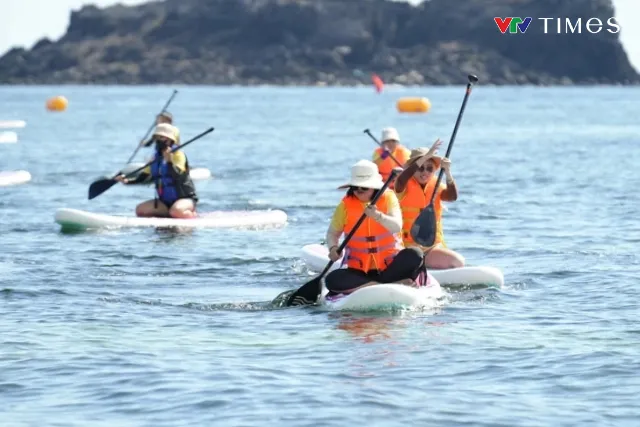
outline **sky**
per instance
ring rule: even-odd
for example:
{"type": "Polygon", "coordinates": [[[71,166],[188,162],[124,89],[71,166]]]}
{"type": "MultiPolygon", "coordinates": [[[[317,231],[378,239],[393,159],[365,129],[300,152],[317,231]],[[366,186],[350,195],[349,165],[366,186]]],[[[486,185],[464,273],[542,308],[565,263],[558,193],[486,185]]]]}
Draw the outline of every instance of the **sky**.
{"type": "MultiPolygon", "coordinates": [[[[0,0],[0,56],[11,48],[17,46],[29,48],[41,38],[46,37],[55,40],[64,34],[68,25],[71,11],[80,9],[84,5],[93,4],[99,7],[103,7],[119,3],[129,5],[144,3],[149,0],[95,0],[91,1],[81,0],[0,0]]],[[[615,15],[621,27],[620,36],[623,45],[634,67],[640,72],[640,26],[634,25],[634,18],[640,18],[640,0],[613,0],[615,9],[615,15]]],[[[420,0],[411,0],[413,4],[420,0]]]]}

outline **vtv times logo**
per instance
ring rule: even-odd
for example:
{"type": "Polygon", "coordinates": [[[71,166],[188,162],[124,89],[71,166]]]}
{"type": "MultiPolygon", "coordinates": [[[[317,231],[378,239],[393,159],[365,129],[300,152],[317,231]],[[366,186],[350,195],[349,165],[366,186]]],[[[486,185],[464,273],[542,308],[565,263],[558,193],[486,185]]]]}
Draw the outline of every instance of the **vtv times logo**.
{"type": "MultiPolygon", "coordinates": [[[[608,18],[605,25],[601,19],[597,18],[590,18],[586,20],[579,18],[573,20],[570,18],[559,18],[546,17],[542,18],[537,18],[537,20],[543,21],[543,30],[544,34],[563,34],[576,33],[580,34],[586,32],[593,34],[600,33],[606,27],[606,31],[614,34],[619,32],[621,28],[615,17],[608,18]]],[[[494,21],[502,34],[508,33],[512,34],[525,33],[533,21],[532,17],[521,18],[519,17],[508,17],[504,18],[498,17],[494,17],[494,21]]]]}

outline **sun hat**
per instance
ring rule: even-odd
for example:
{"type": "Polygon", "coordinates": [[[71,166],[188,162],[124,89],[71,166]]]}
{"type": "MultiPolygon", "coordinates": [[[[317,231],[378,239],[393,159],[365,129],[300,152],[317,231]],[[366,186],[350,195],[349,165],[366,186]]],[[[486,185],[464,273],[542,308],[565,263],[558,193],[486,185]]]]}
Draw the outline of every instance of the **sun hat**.
{"type": "Polygon", "coordinates": [[[163,117],[169,120],[172,125],[173,119],[173,118],[172,114],[168,111],[163,111],[157,116],[159,117],[163,117]]]}
{"type": "Polygon", "coordinates": [[[391,127],[387,127],[382,130],[381,138],[381,142],[385,143],[383,142],[390,140],[394,140],[400,143],[400,139],[398,131],[395,128],[391,127]]]}
{"type": "Polygon", "coordinates": [[[348,183],[340,186],[339,189],[351,187],[360,187],[380,190],[384,184],[382,177],[379,172],[376,164],[368,160],[361,160],[351,166],[351,178],[348,183]]]}
{"type": "MultiPolygon", "coordinates": [[[[430,149],[422,147],[421,148],[413,149],[410,154],[410,158],[407,161],[405,165],[405,169],[415,162],[420,158],[426,156],[430,149]]],[[[435,162],[434,163],[437,170],[440,166],[442,158],[443,157],[435,155],[428,160],[435,162]]]]}
{"type": "Polygon", "coordinates": [[[178,143],[179,139],[179,129],[174,126],[170,124],[166,123],[161,123],[156,126],[154,130],[153,136],[162,136],[171,140],[175,143],[178,143]]]}

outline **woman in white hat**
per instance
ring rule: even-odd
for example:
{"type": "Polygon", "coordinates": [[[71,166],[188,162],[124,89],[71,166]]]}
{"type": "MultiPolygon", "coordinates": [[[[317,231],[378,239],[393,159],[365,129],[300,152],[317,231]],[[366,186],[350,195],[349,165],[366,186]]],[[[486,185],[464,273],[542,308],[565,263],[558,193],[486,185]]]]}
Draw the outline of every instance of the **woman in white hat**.
{"type": "Polygon", "coordinates": [[[412,150],[411,155],[405,166],[404,171],[396,178],[395,189],[401,206],[403,221],[402,241],[406,247],[418,246],[411,236],[410,231],[415,220],[423,209],[429,205],[436,184],[438,168],[442,168],[446,177],[446,184],[441,181],[434,202],[434,209],[436,216],[436,241],[432,247],[420,247],[426,255],[425,260],[427,268],[439,269],[458,268],[464,266],[465,260],[463,256],[452,250],[447,248],[444,239],[442,223],[442,202],[453,202],[457,200],[458,194],[457,187],[450,170],[451,160],[434,155],[442,141],[437,140],[430,149],[420,148],[412,150]]]}
{"type": "Polygon", "coordinates": [[[152,137],[156,146],[156,150],[152,164],[145,169],[133,180],[128,180],[122,175],[116,178],[119,181],[128,184],[143,182],[150,177],[156,183],[156,198],[139,204],[136,208],[136,215],[142,217],[159,217],[192,218],[196,216],[195,207],[198,199],[195,191],[195,187],[189,175],[189,165],[185,153],[179,150],[171,151],[179,142],[179,130],[173,125],[166,123],[161,123],[156,126],[152,137]]]}
{"type": "Polygon", "coordinates": [[[382,283],[398,283],[413,284],[423,270],[423,252],[418,248],[404,249],[401,241],[402,218],[398,198],[392,190],[386,190],[374,206],[368,204],[384,184],[375,164],[367,160],[362,160],[351,166],[351,180],[338,188],[348,188],[345,196],[335,210],[326,237],[327,244],[330,249],[329,258],[335,262],[342,255],[337,252],[339,239],[342,234],[349,234],[364,212],[367,216],[346,246],[344,261],[348,268],[335,270],[326,276],[325,284],[331,295],[351,292],[361,287],[382,283]]]}
{"type": "Polygon", "coordinates": [[[379,172],[382,176],[382,180],[387,180],[391,174],[392,170],[397,167],[403,167],[410,155],[410,150],[402,145],[400,143],[400,137],[397,129],[390,127],[382,129],[382,134],[380,139],[382,147],[377,148],[373,154],[373,161],[378,167],[379,172]],[[397,160],[400,164],[396,164],[395,160],[397,160]]]}

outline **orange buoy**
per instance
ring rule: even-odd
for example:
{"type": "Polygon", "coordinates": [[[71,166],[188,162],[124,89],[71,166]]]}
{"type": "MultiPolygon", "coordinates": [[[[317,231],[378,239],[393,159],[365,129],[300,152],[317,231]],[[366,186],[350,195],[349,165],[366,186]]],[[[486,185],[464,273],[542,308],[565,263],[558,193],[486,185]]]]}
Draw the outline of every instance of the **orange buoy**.
{"type": "Polygon", "coordinates": [[[398,111],[402,113],[425,113],[429,111],[431,107],[430,101],[426,98],[422,97],[423,98],[402,98],[398,100],[396,106],[398,111]]]}
{"type": "Polygon", "coordinates": [[[46,105],[47,110],[51,111],[55,111],[57,112],[66,110],[68,104],[68,100],[63,96],[56,96],[47,100],[46,105]]]}

